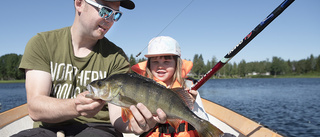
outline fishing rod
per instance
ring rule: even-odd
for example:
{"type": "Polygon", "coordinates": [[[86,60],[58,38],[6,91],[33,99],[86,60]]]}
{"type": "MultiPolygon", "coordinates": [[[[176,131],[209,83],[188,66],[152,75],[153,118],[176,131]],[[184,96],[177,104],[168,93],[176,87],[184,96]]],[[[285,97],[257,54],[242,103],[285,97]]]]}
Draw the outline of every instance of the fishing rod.
{"type": "Polygon", "coordinates": [[[193,90],[197,90],[208,80],[221,68],[226,64],[227,64],[229,60],[230,60],[243,48],[254,38],[268,25],[285,10],[288,6],[294,2],[294,0],[286,0],[283,2],[269,15],[259,24],[235,47],[228,53],[211,69],[194,85],[190,88],[193,90]]]}
{"type": "MultiPolygon", "coordinates": [[[[173,23],[174,20],[178,18],[178,16],[184,12],[185,10],[185,8],[186,10],[188,6],[189,7],[194,0],[191,0],[189,4],[182,9],[179,14],[176,15],[164,28],[160,31],[156,37],[160,35],[171,23],[173,23]]],[[[136,56],[137,57],[141,55],[142,51],[143,51],[149,46],[147,45],[142,49],[143,50],[139,52],[136,56]]]]}

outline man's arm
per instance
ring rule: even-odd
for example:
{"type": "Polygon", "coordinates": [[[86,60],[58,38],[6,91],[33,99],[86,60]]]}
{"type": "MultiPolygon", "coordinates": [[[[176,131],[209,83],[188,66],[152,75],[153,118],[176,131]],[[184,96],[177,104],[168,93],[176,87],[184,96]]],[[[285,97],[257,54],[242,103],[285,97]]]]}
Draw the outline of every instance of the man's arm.
{"type": "Polygon", "coordinates": [[[105,102],[100,100],[93,100],[85,97],[86,92],[80,94],[74,99],[59,99],[51,97],[50,96],[51,89],[52,85],[51,77],[50,73],[44,71],[34,70],[26,70],[26,83],[27,99],[29,115],[34,121],[40,121],[50,123],[57,123],[71,119],[80,116],[80,115],[88,117],[93,117],[96,113],[100,111],[103,106],[105,102]]]}

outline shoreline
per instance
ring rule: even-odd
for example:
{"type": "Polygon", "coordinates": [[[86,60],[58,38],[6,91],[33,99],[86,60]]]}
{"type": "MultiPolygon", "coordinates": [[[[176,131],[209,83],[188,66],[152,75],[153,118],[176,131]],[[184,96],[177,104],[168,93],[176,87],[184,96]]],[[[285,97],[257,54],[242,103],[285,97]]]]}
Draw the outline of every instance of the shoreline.
{"type": "MultiPolygon", "coordinates": [[[[256,76],[240,77],[215,77],[210,79],[240,79],[257,78],[320,78],[320,75],[287,75],[271,76],[266,76],[256,75],[256,76]]],[[[24,78],[23,80],[0,80],[0,84],[17,83],[25,83],[25,82],[24,78]]],[[[195,79],[199,80],[199,78],[193,77],[195,79]]]]}
{"type": "MultiPolygon", "coordinates": [[[[259,75],[251,76],[253,75],[249,76],[243,77],[237,77],[225,76],[227,77],[222,76],[218,77],[214,76],[209,79],[247,79],[262,78],[320,78],[320,75],[281,75],[275,76],[269,75],[271,76],[259,75]]],[[[201,77],[200,78],[196,77],[191,77],[194,79],[199,80],[201,77]]]]}
{"type": "Polygon", "coordinates": [[[0,80],[0,84],[14,83],[25,83],[25,80],[0,80]]]}

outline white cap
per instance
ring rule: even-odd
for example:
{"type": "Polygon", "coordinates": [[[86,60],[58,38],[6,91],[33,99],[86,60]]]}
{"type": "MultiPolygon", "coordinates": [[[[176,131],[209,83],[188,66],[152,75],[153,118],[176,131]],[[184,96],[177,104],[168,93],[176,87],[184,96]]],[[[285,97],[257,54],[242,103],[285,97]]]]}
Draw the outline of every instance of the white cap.
{"type": "Polygon", "coordinates": [[[145,57],[161,56],[170,55],[174,55],[181,56],[181,52],[180,47],[177,41],[174,39],[168,36],[158,36],[160,37],[156,37],[152,39],[151,39],[148,45],[148,54],[145,55],[145,57]]]}

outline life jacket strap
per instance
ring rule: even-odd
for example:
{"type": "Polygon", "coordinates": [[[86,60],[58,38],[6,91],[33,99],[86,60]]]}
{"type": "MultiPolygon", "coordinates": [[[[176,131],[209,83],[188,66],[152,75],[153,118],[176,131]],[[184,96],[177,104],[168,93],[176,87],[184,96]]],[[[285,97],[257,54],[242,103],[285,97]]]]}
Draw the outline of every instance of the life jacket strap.
{"type": "MultiPolygon", "coordinates": [[[[181,123],[177,129],[177,131],[171,126],[167,123],[165,124],[160,124],[159,127],[159,131],[160,133],[171,134],[175,133],[184,132],[185,130],[185,125],[186,127],[185,123],[181,123]]],[[[187,129],[188,131],[195,130],[195,129],[192,125],[188,123],[188,127],[187,129]]],[[[156,130],[152,131],[155,132],[156,132],[156,130]]]]}

